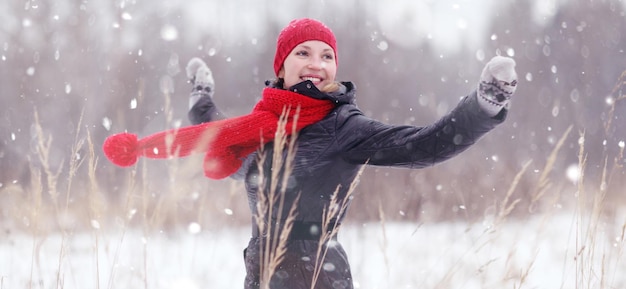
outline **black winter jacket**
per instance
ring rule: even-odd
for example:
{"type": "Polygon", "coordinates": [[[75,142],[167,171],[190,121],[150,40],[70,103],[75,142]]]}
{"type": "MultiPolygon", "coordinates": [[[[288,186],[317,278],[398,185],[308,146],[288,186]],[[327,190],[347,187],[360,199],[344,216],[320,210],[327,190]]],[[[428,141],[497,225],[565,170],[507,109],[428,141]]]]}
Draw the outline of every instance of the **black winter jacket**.
{"type": "MultiPolygon", "coordinates": [[[[319,224],[322,220],[322,211],[327,207],[333,194],[338,189],[340,199],[345,196],[362,165],[386,166],[416,169],[433,165],[449,159],[467,149],[486,133],[505,120],[507,111],[503,111],[495,117],[488,116],[480,107],[475,92],[463,98],[453,110],[432,125],[421,127],[402,125],[388,125],[363,115],[354,102],[356,89],[351,82],[343,82],[340,91],[328,94],[320,92],[309,80],[293,86],[290,90],[315,98],[332,100],[337,105],[324,119],[301,130],[297,136],[296,151],[292,173],[288,177],[284,208],[280,216],[286,217],[291,205],[299,194],[296,219],[299,224],[319,224]]],[[[248,158],[236,176],[244,178],[251,212],[256,213],[260,166],[267,176],[272,169],[272,158],[267,156],[262,166],[257,165],[259,154],[255,153],[248,158]]],[[[323,275],[319,278],[328,280],[321,284],[315,288],[335,288],[332,282],[347,282],[346,288],[352,288],[349,267],[341,246],[337,246],[335,252],[330,252],[327,258],[331,260],[337,269],[333,271],[340,276],[323,275]]],[[[273,280],[273,288],[308,288],[305,279],[310,281],[305,264],[285,264],[281,267],[292,280],[273,280]]],[[[223,117],[210,98],[202,97],[189,113],[190,119],[196,123],[215,120],[223,117]]],[[[246,256],[248,272],[246,288],[256,288],[258,280],[257,265],[253,257],[246,256]]],[[[311,245],[297,237],[290,245],[294,260],[313,253],[307,251],[311,245]]],[[[258,231],[253,220],[253,237],[248,248],[248,255],[258,255],[258,231]]],[[[268,143],[263,150],[269,156],[273,154],[273,143],[268,143]]],[[[272,181],[267,177],[266,185],[272,181]]],[[[339,223],[344,216],[339,216],[339,223]]]]}
{"type": "MultiPolygon", "coordinates": [[[[339,92],[328,94],[322,93],[307,80],[290,89],[305,95],[320,99],[330,99],[337,104],[336,108],[322,120],[305,128],[298,134],[297,149],[293,172],[290,178],[288,192],[295,196],[298,191],[301,195],[300,203],[304,204],[298,212],[298,219],[304,221],[321,221],[321,211],[339,184],[341,192],[345,192],[363,164],[410,168],[421,168],[433,165],[446,160],[462,152],[473,144],[482,136],[504,120],[506,115],[506,110],[492,118],[482,111],[477,101],[475,92],[463,98],[456,108],[433,124],[424,127],[389,125],[367,117],[358,109],[354,102],[356,89],[352,83],[344,82],[339,92]]],[[[238,177],[245,176],[251,210],[255,211],[258,169],[255,155],[250,157],[238,173],[238,177]]],[[[204,97],[190,111],[190,119],[197,123],[224,118],[210,98],[204,97]]],[[[271,158],[267,157],[264,166],[268,173],[271,168],[271,158]]],[[[272,155],[272,142],[263,149],[268,155],[272,155]]]]}

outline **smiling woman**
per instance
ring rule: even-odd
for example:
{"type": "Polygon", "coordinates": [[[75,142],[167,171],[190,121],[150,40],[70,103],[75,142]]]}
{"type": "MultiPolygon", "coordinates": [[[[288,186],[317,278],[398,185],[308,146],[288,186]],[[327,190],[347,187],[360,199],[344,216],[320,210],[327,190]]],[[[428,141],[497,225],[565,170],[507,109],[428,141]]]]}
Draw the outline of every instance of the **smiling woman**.
{"type": "Polygon", "coordinates": [[[274,70],[279,80],[283,81],[282,87],[291,87],[303,81],[308,80],[312,82],[317,88],[324,91],[329,91],[337,88],[334,86],[338,63],[337,47],[334,35],[326,26],[318,24],[315,20],[305,18],[293,21],[280,32],[277,41],[277,48],[274,60],[274,70]],[[329,85],[334,85],[331,87],[326,87],[329,85]]]}
{"type": "Polygon", "coordinates": [[[228,119],[218,110],[212,98],[214,83],[209,79],[210,71],[204,62],[194,59],[188,67],[196,69],[191,80],[193,87],[189,117],[195,125],[138,139],[136,135],[125,133],[112,136],[105,141],[104,150],[111,161],[124,166],[134,165],[138,156],[158,158],[180,157],[196,152],[205,152],[204,169],[206,176],[217,179],[231,177],[244,180],[252,217],[252,236],[244,253],[246,268],[245,288],[333,289],[354,287],[347,255],[336,236],[352,199],[352,192],[364,165],[384,166],[415,169],[431,166],[449,159],[466,150],[506,118],[510,98],[516,89],[517,81],[513,59],[496,56],[484,67],[477,88],[464,97],[453,110],[432,124],[425,126],[389,125],[365,116],[355,104],[356,90],[354,83],[337,81],[338,53],[335,36],[328,26],[314,19],[304,18],[291,21],[278,35],[274,60],[275,80],[268,81],[261,98],[250,114],[228,119]]]}
{"type": "Polygon", "coordinates": [[[284,59],[284,64],[278,73],[278,77],[284,79],[284,86],[290,87],[307,80],[311,81],[318,89],[323,90],[327,86],[334,83],[337,69],[335,53],[333,48],[324,42],[318,41],[305,41],[295,47],[288,57],[284,59]]]}

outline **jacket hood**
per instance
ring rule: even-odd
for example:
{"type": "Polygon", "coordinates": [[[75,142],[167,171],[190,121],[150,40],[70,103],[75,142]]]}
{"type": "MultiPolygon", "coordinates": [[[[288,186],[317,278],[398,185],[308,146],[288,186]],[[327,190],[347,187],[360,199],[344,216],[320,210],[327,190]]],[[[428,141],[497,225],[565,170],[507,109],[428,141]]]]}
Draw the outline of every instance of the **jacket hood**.
{"type": "MultiPolygon", "coordinates": [[[[289,90],[295,92],[317,99],[327,99],[333,101],[336,105],[347,104],[355,104],[356,86],[351,82],[339,82],[339,88],[335,91],[327,93],[322,92],[314,85],[312,81],[306,80],[295,85],[289,88],[289,90]]],[[[266,81],[266,86],[273,88],[280,88],[281,84],[280,79],[278,82],[270,81],[266,81]]]]}

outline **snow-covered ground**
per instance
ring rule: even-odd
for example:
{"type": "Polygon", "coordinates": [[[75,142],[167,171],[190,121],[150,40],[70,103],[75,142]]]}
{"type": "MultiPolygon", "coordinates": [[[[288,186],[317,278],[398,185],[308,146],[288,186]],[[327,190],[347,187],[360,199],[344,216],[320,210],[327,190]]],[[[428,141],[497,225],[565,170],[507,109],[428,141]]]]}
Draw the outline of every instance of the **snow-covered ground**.
{"type": "MultiPolygon", "coordinates": [[[[339,239],[350,256],[356,288],[597,288],[626,288],[626,265],[623,256],[624,243],[622,233],[624,222],[613,225],[603,222],[590,222],[572,213],[557,216],[541,215],[523,220],[507,221],[496,227],[483,223],[371,223],[360,225],[346,225],[340,233],[339,239]]],[[[4,232],[0,242],[0,289],[43,288],[171,288],[184,289],[207,288],[242,288],[244,273],[242,250],[249,236],[249,228],[226,229],[218,231],[204,231],[193,225],[189,230],[175,235],[164,233],[143,234],[141,230],[120,230],[106,233],[101,229],[83,233],[69,234],[64,237],[59,233],[36,237],[28,234],[4,232]]]]}

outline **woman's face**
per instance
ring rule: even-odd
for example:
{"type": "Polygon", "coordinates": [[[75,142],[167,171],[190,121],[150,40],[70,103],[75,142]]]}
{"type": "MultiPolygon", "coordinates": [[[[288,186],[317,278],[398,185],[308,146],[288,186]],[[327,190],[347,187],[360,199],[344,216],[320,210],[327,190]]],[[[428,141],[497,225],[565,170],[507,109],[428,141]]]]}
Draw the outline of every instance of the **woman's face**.
{"type": "Polygon", "coordinates": [[[324,42],[315,40],[310,40],[299,44],[294,48],[286,58],[278,76],[284,79],[284,87],[287,88],[306,80],[311,80],[317,88],[321,90],[325,86],[334,82],[336,74],[337,68],[334,51],[329,45],[324,42]]]}

